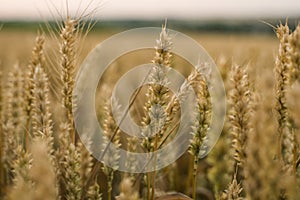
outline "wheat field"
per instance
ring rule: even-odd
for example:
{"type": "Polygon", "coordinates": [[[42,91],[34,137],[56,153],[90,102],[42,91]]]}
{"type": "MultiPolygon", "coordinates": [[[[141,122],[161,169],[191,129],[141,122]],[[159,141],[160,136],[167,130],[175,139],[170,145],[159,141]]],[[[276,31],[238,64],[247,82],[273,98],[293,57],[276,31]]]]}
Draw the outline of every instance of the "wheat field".
{"type": "MultiPolygon", "coordinates": [[[[160,200],[193,199],[261,200],[272,199],[300,199],[300,109],[298,102],[300,95],[300,24],[293,31],[285,24],[277,24],[273,34],[251,34],[186,32],[186,34],[201,44],[211,56],[220,71],[225,86],[227,109],[224,127],[218,142],[210,153],[204,159],[198,159],[210,126],[212,107],[208,86],[207,76],[198,68],[191,67],[186,61],[172,53],[172,40],[164,26],[161,33],[153,43],[153,49],[127,54],[116,60],[105,73],[98,85],[95,106],[99,122],[106,136],[115,144],[128,151],[145,152],[155,152],[167,143],[172,137],[168,138],[176,129],[180,114],[180,106],[174,94],[165,87],[158,87],[157,82],[159,78],[166,79],[164,68],[171,67],[179,70],[186,78],[185,84],[193,87],[197,97],[197,108],[195,113],[193,137],[188,151],[174,163],[160,170],[140,174],[126,173],[118,170],[119,155],[112,155],[113,168],[104,165],[91,156],[79,138],[74,125],[72,93],[74,88],[76,74],[82,61],[94,47],[117,31],[91,31],[86,34],[81,21],[68,18],[58,24],[58,29],[53,31],[39,30],[21,31],[6,29],[4,25],[0,31],[0,64],[1,68],[0,89],[0,199],[109,199],[125,200],[154,199],[160,200]],[[117,81],[131,66],[151,62],[155,65],[151,75],[152,84],[145,86],[133,98],[133,103],[130,111],[136,122],[142,126],[157,122],[153,125],[156,129],[160,120],[152,109],[156,103],[160,104],[167,116],[165,124],[153,137],[138,138],[128,137],[119,129],[108,100],[117,81]]],[[[104,146],[103,141],[95,141],[104,146]]]]}

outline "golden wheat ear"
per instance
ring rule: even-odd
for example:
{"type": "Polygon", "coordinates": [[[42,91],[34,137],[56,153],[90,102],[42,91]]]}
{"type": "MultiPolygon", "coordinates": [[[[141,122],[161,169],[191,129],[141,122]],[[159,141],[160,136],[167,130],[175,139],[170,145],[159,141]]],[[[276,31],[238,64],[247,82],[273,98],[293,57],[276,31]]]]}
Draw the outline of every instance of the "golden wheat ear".
{"type": "Polygon", "coordinates": [[[191,74],[188,79],[188,80],[196,92],[197,104],[196,109],[194,115],[194,119],[195,123],[193,124],[192,131],[193,138],[190,142],[189,150],[188,151],[193,157],[193,187],[192,185],[193,190],[192,194],[194,199],[198,198],[196,196],[197,192],[196,191],[197,183],[198,167],[199,159],[205,150],[206,141],[207,137],[207,133],[209,129],[211,121],[211,105],[210,96],[208,88],[208,81],[205,77],[210,75],[208,74],[201,73],[202,68],[206,65],[199,63],[195,70],[191,74]],[[195,82],[191,82],[192,79],[195,82]]]}
{"type": "Polygon", "coordinates": [[[27,134],[26,135],[26,146],[28,145],[29,141],[29,133],[31,133],[32,127],[32,102],[34,97],[33,96],[33,90],[34,80],[35,68],[39,66],[40,67],[44,67],[45,63],[44,48],[45,39],[43,35],[39,32],[38,31],[38,35],[36,38],[35,45],[32,51],[30,63],[28,65],[26,70],[25,83],[25,100],[27,116],[26,127],[27,134]]]}
{"type": "Polygon", "coordinates": [[[49,138],[50,146],[54,145],[53,144],[53,130],[52,121],[51,116],[52,118],[52,112],[51,114],[50,110],[49,87],[48,78],[45,72],[44,73],[44,69],[37,65],[34,69],[33,81],[32,90],[32,99],[31,103],[32,111],[31,109],[32,127],[33,137],[49,138]]]}
{"type": "Polygon", "coordinates": [[[278,55],[276,59],[275,67],[274,71],[276,79],[275,90],[275,96],[276,100],[275,107],[277,119],[277,130],[278,136],[277,153],[277,157],[280,161],[284,163],[286,159],[283,154],[285,147],[283,142],[287,135],[289,135],[288,130],[288,110],[286,102],[286,92],[290,82],[290,76],[289,67],[290,63],[289,54],[289,45],[288,41],[290,32],[288,25],[284,25],[280,24],[280,25],[276,30],[277,36],[279,40],[279,46],[278,55]]]}
{"type": "MultiPolygon", "coordinates": [[[[163,26],[155,46],[155,55],[152,61],[154,65],[150,72],[149,77],[150,84],[146,94],[148,98],[143,108],[144,112],[144,116],[142,119],[141,123],[144,127],[141,134],[142,134],[144,138],[142,142],[142,147],[148,152],[154,152],[162,146],[160,144],[167,133],[167,129],[170,123],[170,120],[166,123],[164,122],[166,126],[160,126],[164,120],[165,117],[160,110],[156,108],[158,103],[165,114],[167,111],[167,104],[169,100],[169,95],[170,91],[167,85],[169,81],[167,77],[168,67],[172,66],[171,65],[171,61],[172,55],[171,51],[172,47],[172,39],[166,27],[167,26],[163,26]]],[[[153,199],[155,195],[155,184],[156,170],[152,173],[147,173],[147,196],[148,200],[153,199]]],[[[154,161],[156,162],[157,157],[154,157],[154,161]]]]}
{"type": "Polygon", "coordinates": [[[81,1],[76,12],[71,12],[69,8],[74,7],[77,2],[66,0],[63,5],[63,9],[67,9],[65,13],[62,12],[58,5],[52,2],[48,2],[49,9],[56,22],[54,26],[46,22],[46,28],[49,36],[52,41],[56,41],[56,44],[52,44],[51,48],[48,48],[46,52],[46,70],[48,72],[50,83],[51,81],[50,88],[51,92],[61,104],[62,108],[57,114],[58,121],[63,121],[72,125],[68,134],[72,139],[73,144],[77,144],[77,139],[72,112],[73,107],[72,100],[75,75],[82,58],[81,54],[84,46],[85,46],[84,42],[89,32],[97,21],[92,19],[99,9],[101,5],[93,0],[86,2],[81,1]],[[71,6],[68,4],[74,4],[71,6]]]}
{"type": "Polygon", "coordinates": [[[25,120],[24,89],[24,82],[23,73],[19,66],[15,65],[11,72],[9,72],[6,84],[7,84],[3,95],[5,106],[3,109],[4,112],[2,128],[2,136],[1,140],[2,146],[2,153],[1,162],[3,162],[3,171],[2,171],[5,182],[7,186],[11,184],[13,177],[10,172],[13,170],[13,163],[18,157],[18,153],[17,151],[19,147],[25,147],[25,132],[24,128],[25,120]]]}
{"type": "Polygon", "coordinates": [[[233,66],[231,76],[231,89],[229,93],[229,100],[230,108],[229,113],[230,131],[232,139],[232,146],[234,150],[234,154],[233,156],[237,164],[241,168],[243,168],[243,164],[247,156],[245,152],[245,147],[250,131],[250,125],[249,121],[252,113],[251,92],[248,73],[245,67],[239,66],[235,65],[237,66],[233,66]]]}

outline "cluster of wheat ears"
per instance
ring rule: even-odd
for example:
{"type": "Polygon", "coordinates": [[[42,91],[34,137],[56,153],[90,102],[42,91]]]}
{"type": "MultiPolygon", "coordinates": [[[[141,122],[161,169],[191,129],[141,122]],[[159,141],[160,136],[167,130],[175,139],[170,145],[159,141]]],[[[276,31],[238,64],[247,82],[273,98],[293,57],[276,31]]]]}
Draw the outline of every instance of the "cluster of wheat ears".
{"type": "MultiPolygon", "coordinates": [[[[292,32],[287,25],[279,25],[275,30],[280,43],[274,67],[274,76],[266,76],[259,82],[249,76],[248,67],[235,65],[228,67],[224,79],[227,95],[228,109],[224,130],[214,150],[203,163],[199,159],[210,127],[212,106],[209,91],[208,76],[201,66],[196,66],[181,87],[179,94],[183,96],[188,87],[192,85],[197,97],[197,109],[194,114],[193,138],[188,151],[188,163],[175,163],[164,169],[143,174],[118,173],[119,154],[111,155],[111,168],[100,163],[91,156],[79,139],[74,126],[72,97],[79,50],[78,40],[85,35],[82,21],[68,18],[60,24],[56,38],[60,45],[59,57],[47,58],[44,47],[45,39],[44,34],[38,34],[31,58],[27,67],[14,66],[7,75],[1,75],[0,96],[0,199],[7,199],[116,199],[120,200],[157,199],[191,199],[201,199],[300,199],[300,134],[300,110],[297,102],[300,98],[300,24],[292,32]],[[177,184],[178,174],[184,174],[179,187],[177,184]],[[182,173],[182,165],[188,166],[186,171],[182,173]]],[[[114,144],[132,151],[142,148],[144,152],[155,152],[172,138],[172,133],[177,129],[180,112],[180,101],[163,84],[169,81],[166,76],[167,68],[172,66],[172,39],[168,34],[167,27],[163,27],[155,46],[154,67],[149,75],[151,82],[142,92],[146,97],[140,107],[140,124],[146,125],[142,133],[145,139],[123,138],[114,119],[109,102],[102,106],[100,111],[104,133],[114,144]],[[160,108],[155,107],[159,103],[160,108]]],[[[90,141],[96,142],[105,147],[101,141],[90,141]]],[[[134,160],[130,161],[134,167],[134,160]]]]}

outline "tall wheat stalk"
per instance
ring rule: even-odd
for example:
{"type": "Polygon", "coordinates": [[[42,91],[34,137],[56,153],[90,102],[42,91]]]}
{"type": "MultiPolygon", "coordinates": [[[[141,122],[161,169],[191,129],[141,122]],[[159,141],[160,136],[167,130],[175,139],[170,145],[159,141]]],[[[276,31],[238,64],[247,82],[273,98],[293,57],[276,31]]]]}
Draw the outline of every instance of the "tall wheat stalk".
{"type": "Polygon", "coordinates": [[[287,126],[288,118],[288,109],[286,103],[286,92],[289,82],[289,63],[290,65],[288,47],[289,32],[289,28],[287,24],[283,26],[282,23],[276,30],[277,36],[280,43],[278,55],[276,60],[275,71],[276,80],[275,93],[276,102],[275,109],[277,113],[277,119],[278,127],[277,129],[278,135],[277,156],[279,160],[283,161],[282,153],[283,149],[283,140],[286,132],[289,131],[287,126]]]}
{"type": "Polygon", "coordinates": [[[72,125],[70,129],[70,136],[72,139],[74,145],[75,143],[75,130],[73,126],[73,120],[72,109],[73,107],[72,102],[74,82],[74,75],[76,67],[76,63],[78,47],[76,45],[76,41],[79,36],[79,31],[76,27],[80,21],[69,18],[71,17],[69,15],[61,27],[60,37],[61,39],[60,49],[61,57],[61,64],[60,62],[61,70],[62,92],[62,104],[65,110],[64,116],[68,123],[72,125]]]}
{"type": "Polygon", "coordinates": [[[229,184],[227,188],[224,192],[221,197],[223,199],[242,199],[242,195],[243,187],[239,180],[244,179],[244,172],[243,170],[245,162],[247,158],[246,149],[246,144],[252,128],[250,123],[251,117],[253,113],[251,98],[251,93],[248,73],[245,67],[234,65],[232,68],[230,76],[231,82],[231,87],[229,91],[229,97],[228,101],[230,106],[228,117],[229,123],[229,128],[232,144],[232,151],[231,155],[234,160],[234,164],[233,168],[235,169],[232,180],[229,184]]]}
{"type": "MultiPolygon", "coordinates": [[[[142,145],[146,150],[148,152],[155,152],[158,148],[159,142],[163,137],[165,133],[164,125],[166,116],[167,101],[169,97],[169,89],[167,88],[168,82],[169,84],[167,77],[168,67],[170,67],[172,54],[170,52],[172,44],[170,36],[169,36],[165,26],[163,26],[159,38],[155,47],[156,50],[154,59],[152,61],[154,65],[152,70],[149,75],[150,84],[146,96],[149,98],[144,107],[145,115],[142,120],[142,125],[146,127],[142,132],[142,134],[144,137],[142,145]]],[[[147,172],[147,196],[148,200],[154,199],[155,191],[155,180],[156,172],[155,168],[153,174],[147,172]]],[[[154,158],[154,163],[156,163],[156,158],[154,158]]]]}
{"type": "Polygon", "coordinates": [[[193,157],[193,191],[192,195],[194,200],[196,200],[197,181],[198,163],[200,156],[202,155],[205,148],[205,141],[207,137],[207,133],[209,129],[211,120],[211,105],[210,96],[208,88],[208,81],[205,77],[209,77],[209,74],[205,74],[201,73],[201,67],[204,67],[199,64],[194,71],[195,76],[198,77],[197,86],[193,89],[196,89],[197,99],[197,108],[195,112],[195,122],[193,128],[193,133],[192,131],[193,138],[190,145],[189,152],[193,157]]]}
{"type": "Polygon", "coordinates": [[[49,155],[53,155],[53,144],[54,146],[53,139],[54,141],[53,135],[52,112],[51,114],[49,91],[48,78],[46,74],[41,66],[36,66],[34,69],[32,89],[31,106],[32,131],[33,137],[38,137],[43,138],[50,150],[49,155]]]}
{"type": "MultiPolygon", "coordinates": [[[[89,154],[81,143],[77,144],[73,144],[71,139],[67,133],[70,133],[71,125],[66,123],[62,123],[60,127],[59,142],[59,147],[55,154],[56,161],[56,165],[58,169],[58,173],[57,177],[59,180],[59,192],[60,198],[65,199],[82,199],[84,194],[86,199],[87,198],[93,199],[97,197],[101,198],[101,194],[98,187],[97,182],[87,188],[87,191],[84,192],[83,189],[86,185],[87,179],[87,175],[90,173],[92,165],[92,160],[89,154]],[[94,191],[90,191],[94,189],[94,191]]],[[[86,142],[89,143],[89,141],[86,142]]]]}
{"type": "Polygon", "coordinates": [[[247,139],[249,135],[251,127],[249,122],[252,111],[251,98],[251,94],[248,74],[245,68],[240,66],[234,66],[232,70],[231,79],[231,83],[232,87],[229,96],[229,101],[230,107],[229,114],[230,128],[230,132],[232,136],[232,146],[235,151],[233,156],[236,161],[237,165],[243,168],[243,164],[247,156],[245,151],[247,139]]]}
{"type": "MultiPolygon", "coordinates": [[[[112,111],[112,106],[116,109],[118,110],[118,106],[117,101],[113,101],[117,104],[115,104],[111,106],[111,101],[108,100],[104,108],[105,112],[105,119],[103,123],[104,136],[103,141],[107,141],[112,142],[118,149],[121,145],[120,140],[120,130],[118,131],[112,141],[110,141],[110,138],[112,138],[112,135],[117,128],[117,125],[114,119],[112,111]]],[[[103,165],[102,170],[107,178],[108,190],[107,192],[108,196],[108,200],[112,199],[112,187],[114,175],[114,171],[118,170],[120,155],[118,151],[116,152],[111,152],[109,148],[106,153],[106,155],[108,159],[106,164],[110,165],[108,166],[103,165]]],[[[102,144],[104,149],[106,148],[107,144],[108,143],[104,142],[102,144]]]]}
{"type": "Polygon", "coordinates": [[[4,189],[12,183],[13,176],[12,173],[13,168],[13,164],[18,157],[18,153],[17,149],[24,146],[24,127],[25,111],[23,103],[24,103],[24,82],[23,73],[19,67],[15,65],[12,71],[8,75],[7,84],[6,88],[4,92],[4,101],[6,105],[3,109],[3,113],[2,134],[2,155],[1,160],[3,164],[3,177],[1,177],[3,184],[4,189]]]}
{"type": "MultiPolygon", "coordinates": [[[[37,37],[36,38],[35,45],[32,51],[31,59],[27,69],[27,75],[25,79],[25,91],[26,109],[27,115],[26,130],[26,136],[25,141],[26,145],[24,146],[27,146],[29,141],[29,137],[28,133],[31,131],[32,103],[34,97],[33,96],[32,91],[33,93],[34,77],[36,67],[44,67],[45,63],[44,48],[45,39],[43,35],[39,32],[37,37]]],[[[46,93],[48,92],[47,90],[46,93]]]]}

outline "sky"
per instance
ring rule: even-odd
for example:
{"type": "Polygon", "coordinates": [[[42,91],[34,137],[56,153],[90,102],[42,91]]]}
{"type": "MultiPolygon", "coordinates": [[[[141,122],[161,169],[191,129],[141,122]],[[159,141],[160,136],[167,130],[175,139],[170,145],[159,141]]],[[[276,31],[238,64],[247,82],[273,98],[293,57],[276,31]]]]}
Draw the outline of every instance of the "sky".
{"type": "MultiPolygon", "coordinates": [[[[68,6],[71,14],[82,13],[88,6],[86,14],[97,8],[97,12],[95,16],[101,19],[156,19],[172,18],[183,19],[221,19],[225,18],[229,19],[236,18],[261,18],[278,17],[283,18],[300,16],[300,0],[252,0],[248,1],[244,0],[69,0],[68,6]],[[91,2],[90,6],[87,5],[91,2]],[[79,12],[75,12],[79,9],[79,12]]],[[[57,17],[57,13],[66,13],[66,0],[0,0],[0,20],[13,20],[18,19],[25,20],[40,19],[45,20],[52,16],[57,17]]]]}

